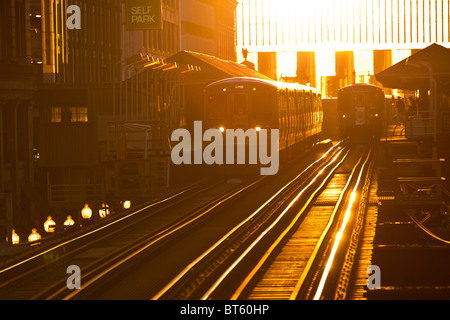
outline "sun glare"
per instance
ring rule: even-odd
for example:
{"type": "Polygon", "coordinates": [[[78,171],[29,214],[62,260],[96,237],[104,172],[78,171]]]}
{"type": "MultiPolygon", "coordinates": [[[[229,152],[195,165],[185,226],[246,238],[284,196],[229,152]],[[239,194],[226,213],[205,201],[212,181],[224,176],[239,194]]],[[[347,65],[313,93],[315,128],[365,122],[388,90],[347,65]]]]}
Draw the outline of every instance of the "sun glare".
{"type": "MultiPolygon", "coordinates": [[[[321,77],[333,76],[336,71],[334,53],[340,51],[353,52],[355,82],[366,82],[375,74],[373,50],[392,51],[392,62],[394,63],[411,54],[411,49],[422,49],[434,43],[449,45],[449,17],[448,0],[424,1],[382,0],[240,0],[237,11],[237,27],[238,53],[245,47],[249,52],[249,58],[258,68],[258,53],[267,52],[277,53],[278,71],[273,73],[279,78],[295,76],[297,69],[296,52],[315,52],[317,85],[321,84],[321,77]]],[[[241,56],[238,62],[243,62],[241,56]]]]}

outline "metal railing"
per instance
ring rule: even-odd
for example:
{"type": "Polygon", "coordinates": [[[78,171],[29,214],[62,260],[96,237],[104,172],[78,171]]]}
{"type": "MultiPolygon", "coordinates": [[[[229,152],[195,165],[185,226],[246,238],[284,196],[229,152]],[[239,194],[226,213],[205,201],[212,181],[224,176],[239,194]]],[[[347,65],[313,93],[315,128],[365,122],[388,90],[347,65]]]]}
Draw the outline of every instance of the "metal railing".
{"type": "Polygon", "coordinates": [[[48,198],[50,206],[58,206],[63,205],[71,207],[86,203],[97,203],[101,202],[104,198],[104,190],[103,185],[99,184],[75,184],[71,185],[49,185],[48,198]]]}
{"type": "Polygon", "coordinates": [[[435,127],[435,122],[433,117],[433,113],[429,111],[418,111],[420,112],[409,113],[405,120],[405,134],[406,138],[411,139],[431,138],[434,136],[436,128],[435,127]]]}
{"type": "Polygon", "coordinates": [[[168,129],[164,128],[159,121],[154,121],[150,122],[128,122],[108,123],[108,152],[111,160],[138,159],[147,159],[152,156],[159,156],[169,154],[171,149],[168,129]]]}

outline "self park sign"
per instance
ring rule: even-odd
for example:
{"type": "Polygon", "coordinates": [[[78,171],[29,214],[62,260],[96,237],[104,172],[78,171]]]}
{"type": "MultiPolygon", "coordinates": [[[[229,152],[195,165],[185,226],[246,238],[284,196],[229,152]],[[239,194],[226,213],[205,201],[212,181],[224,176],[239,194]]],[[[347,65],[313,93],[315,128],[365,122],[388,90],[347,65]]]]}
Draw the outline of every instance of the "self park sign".
{"type": "Polygon", "coordinates": [[[162,19],[162,0],[126,0],[127,26],[127,30],[131,31],[136,30],[161,30],[163,26],[162,19]]]}

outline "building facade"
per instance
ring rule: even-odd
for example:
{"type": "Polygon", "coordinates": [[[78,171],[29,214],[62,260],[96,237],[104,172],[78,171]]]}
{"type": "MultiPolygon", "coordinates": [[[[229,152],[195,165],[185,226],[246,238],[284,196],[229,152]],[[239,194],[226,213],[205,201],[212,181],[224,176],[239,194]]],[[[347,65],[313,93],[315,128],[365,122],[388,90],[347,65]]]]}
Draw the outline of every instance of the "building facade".
{"type": "Polygon", "coordinates": [[[206,16],[191,14],[186,6],[187,0],[162,0],[162,29],[132,31],[127,28],[126,13],[127,0],[5,0],[0,2],[0,135],[0,197],[2,238],[17,220],[39,228],[49,214],[58,222],[71,213],[75,218],[86,202],[95,206],[127,191],[131,194],[139,193],[148,197],[167,186],[167,146],[161,144],[162,139],[166,142],[170,129],[184,124],[177,122],[182,90],[181,82],[185,73],[195,71],[193,65],[178,65],[167,60],[184,49],[206,52],[213,47],[213,54],[235,61],[235,11],[237,3],[233,0],[221,1],[196,1],[205,11],[206,16]]]}
{"type": "MultiPolygon", "coordinates": [[[[31,1],[34,7],[31,16],[36,18],[35,52],[40,68],[40,76],[35,106],[37,143],[36,148],[39,154],[36,171],[36,185],[43,195],[43,199],[52,209],[51,215],[56,218],[65,218],[72,207],[79,206],[84,202],[102,201],[105,192],[104,183],[104,171],[101,158],[105,143],[101,138],[101,119],[112,113],[112,90],[111,85],[114,74],[114,64],[122,58],[120,30],[121,6],[119,2],[112,0],[86,1],[78,0],[70,1],[70,5],[76,5],[80,10],[78,16],[79,28],[68,28],[67,24],[72,13],[68,13],[69,1],[64,0],[58,1],[51,0],[39,1],[31,1]]],[[[45,218],[48,213],[38,210],[39,220],[45,218]]]]}
{"type": "Polygon", "coordinates": [[[36,90],[37,70],[36,63],[32,59],[30,25],[30,2],[23,0],[5,0],[0,2],[0,243],[11,238],[12,227],[25,230],[30,226],[30,222],[33,218],[34,206],[32,201],[34,188],[33,133],[32,119],[34,102],[34,94],[36,90]]]}
{"type": "Polygon", "coordinates": [[[256,63],[260,69],[267,70],[278,79],[285,78],[295,78],[302,83],[309,83],[321,88],[324,96],[335,96],[339,87],[358,82],[376,83],[374,75],[378,70],[387,68],[409,56],[413,53],[434,43],[449,47],[450,43],[449,21],[450,13],[450,5],[448,0],[320,0],[316,1],[296,0],[242,0],[237,9],[238,26],[238,52],[244,47],[250,52],[249,59],[256,63]],[[274,59],[278,60],[278,64],[271,63],[274,59]]]}
{"type": "Polygon", "coordinates": [[[236,7],[238,3],[236,0],[185,0],[180,1],[181,39],[181,50],[205,53],[226,60],[236,61],[236,30],[235,26],[236,16],[236,7]]]}

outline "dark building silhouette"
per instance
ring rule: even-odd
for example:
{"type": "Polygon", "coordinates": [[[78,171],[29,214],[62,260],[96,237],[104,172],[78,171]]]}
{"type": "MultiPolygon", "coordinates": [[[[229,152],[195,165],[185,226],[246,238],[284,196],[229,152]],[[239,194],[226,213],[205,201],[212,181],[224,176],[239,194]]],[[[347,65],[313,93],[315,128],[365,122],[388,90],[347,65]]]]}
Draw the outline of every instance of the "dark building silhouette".
{"type": "Polygon", "coordinates": [[[2,0],[0,4],[0,129],[0,223],[2,240],[11,232],[5,229],[16,228],[18,232],[29,233],[32,227],[40,227],[50,214],[57,223],[71,213],[76,217],[86,202],[94,207],[106,200],[137,194],[148,197],[167,190],[168,182],[168,158],[166,142],[171,130],[184,125],[177,111],[181,106],[182,83],[185,73],[202,70],[190,64],[178,65],[167,60],[184,49],[207,53],[229,60],[236,61],[235,1],[198,1],[162,0],[162,29],[129,31],[126,24],[125,0],[59,0],[2,0]],[[80,28],[68,28],[67,22],[71,15],[66,8],[73,5],[80,8],[80,28]],[[209,15],[193,14],[194,7],[209,15]]]}
{"type": "Polygon", "coordinates": [[[37,74],[37,61],[32,59],[32,51],[30,30],[32,23],[32,19],[29,14],[30,10],[30,1],[4,0],[0,2],[0,243],[10,237],[13,224],[17,229],[26,230],[29,226],[29,222],[33,219],[34,205],[32,200],[33,194],[34,173],[33,158],[33,142],[34,138],[32,120],[37,74]]]}

